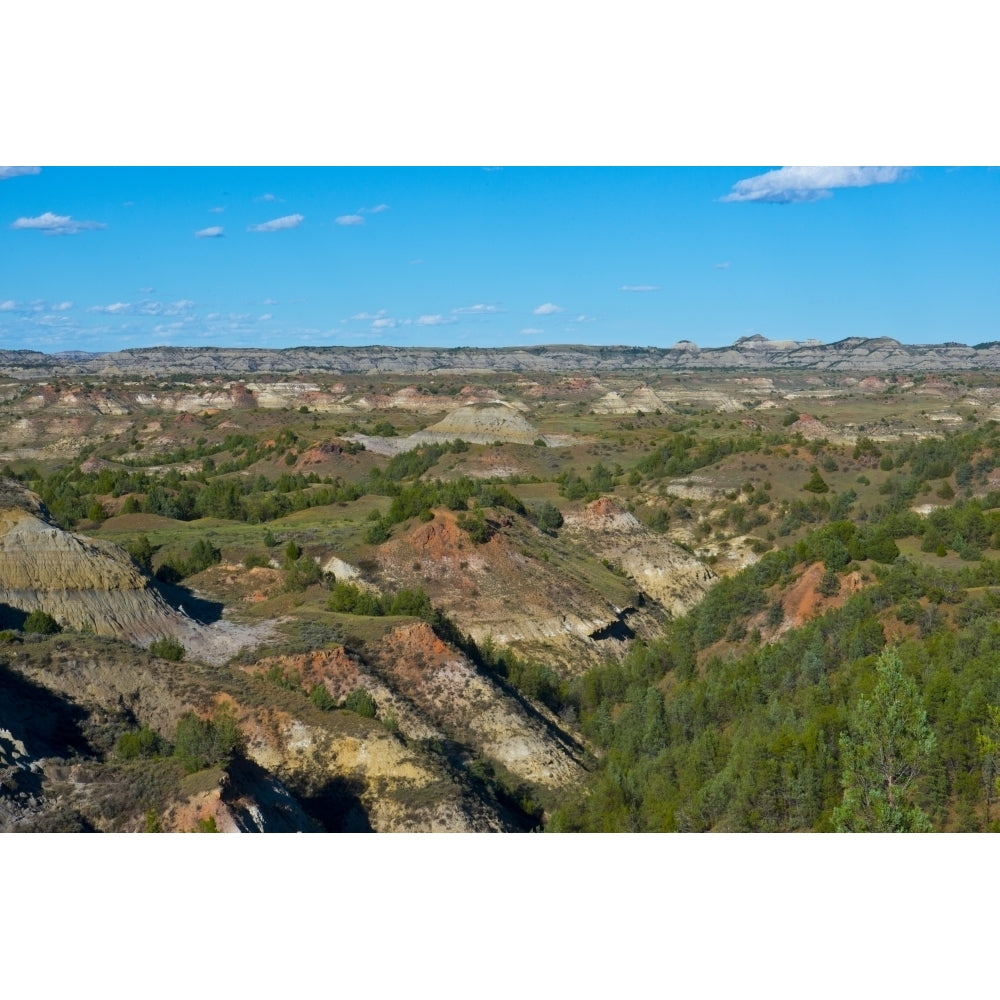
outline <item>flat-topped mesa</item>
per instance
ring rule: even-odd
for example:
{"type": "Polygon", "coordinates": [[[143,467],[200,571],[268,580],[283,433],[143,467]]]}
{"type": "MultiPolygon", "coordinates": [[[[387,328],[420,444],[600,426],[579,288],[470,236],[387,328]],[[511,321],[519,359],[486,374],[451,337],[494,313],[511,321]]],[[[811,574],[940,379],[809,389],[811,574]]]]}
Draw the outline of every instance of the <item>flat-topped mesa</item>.
{"type": "Polygon", "coordinates": [[[0,478],[0,604],[27,614],[40,608],[65,627],[90,630],[103,636],[154,636],[163,632],[177,614],[153,589],[125,551],[112,543],[91,539],[62,530],[54,524],[39,497],[14,481],[0,478]]]}

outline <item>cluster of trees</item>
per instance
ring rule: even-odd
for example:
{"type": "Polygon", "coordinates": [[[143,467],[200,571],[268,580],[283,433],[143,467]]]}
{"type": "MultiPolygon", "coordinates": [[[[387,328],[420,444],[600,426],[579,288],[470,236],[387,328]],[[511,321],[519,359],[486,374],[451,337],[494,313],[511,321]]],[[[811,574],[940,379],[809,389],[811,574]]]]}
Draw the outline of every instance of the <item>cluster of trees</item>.
{"type": "Polygon", "coordinates": [[[1000,697],[1000,595],[992,589],[1000,585],[1000,564],[988,562],[953,573],[899,560],[878,570],[878,583],[851,597],[842,607],[783,635],[781,643],[754,646],[727,660],[697,652],[726,631],[726,621],[764,608],[768,597],[754,597],[773,583],[787,583],[795,555],[776,551],[751,568],[717,585],[691,614],[670,624],[662,639],[648,645],[637,642],[625,660],[590,670],[568,690],[584,731],[603,751],[589,791],[553,814],[552,829],[609,830],[859,830],[982,829],[989,825],[988,810],[997,793],[1000,736],[992,713],[1000,697]],[[895,617],[914,626],[896,648],[887,646],[883,623],[895,617]]]}
{"type": "Polygon", "coordinates": [[[726,438],[699,439],[687,434],[675,434],[668,442],[648,454],[637,463],[636,468],[643,475],[652,480],[685,476],[699,469],[712,465],[733,454],[759,451],[766,445],[785,444],[786,438],[780,436],[768,436],[756,435],[726,438]]]}
{"type": "Polygon", "coordinates": [[[164,738],[148,725],[122,734],[116,745],[116,754],[124,760],[160,757],[173,757],[189,774],[211,767],[224,767],[245,748],[245,739],[231,706],[223,705],[218,708],[210,718],[202,718],[192,711],[186,713],[177,721],[172,742],[164,738]]]}
{"type": "Polygon", "coordinates": [[[374,616],[412,616],[421,618],[429,622],[434,620],[435,614],[424,588],[402,589],[392,595],[380,595],[349,583],[335,582],[327,606],[330,611],[355,615],[374,616]]]}

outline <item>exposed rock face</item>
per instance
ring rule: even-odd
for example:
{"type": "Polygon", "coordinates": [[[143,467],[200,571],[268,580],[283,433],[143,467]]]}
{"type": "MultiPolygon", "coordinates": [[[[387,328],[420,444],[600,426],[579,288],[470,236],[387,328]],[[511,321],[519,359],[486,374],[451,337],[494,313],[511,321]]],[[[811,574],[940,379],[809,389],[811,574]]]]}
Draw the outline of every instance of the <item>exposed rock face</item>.
{"type": "Polygon", "coordinates": [[[594,412],[612,414],[633,414],[659,412],[673,412],[663,395],[648,387],[642,386],[624,396],[617,392],[613,391],[606,394],[593,405],[594,412]]]}
{"type": "Polygon", "coordinates": [[[682,615],[697,604],[717,578],[716,574],[706,565],[666,538],[649,530],[631,514],[623,510],[610,498],[602,497],[588,505],[582,513],[566,515],[564,529],[581,539],[582,543],[599,555],[618,565],[646,594],[656,600],[674,615],[682,615]]]}
{"type": "Polygon", "coordinates": [[[511,403],[497,402],[491,404],[476,406],[465,406],[453,411],[437,423],[410,436],[411,447],[427,442],[439,442],[461,438],[471,443],[490,444],[496,441],[519,444],[531,444],[542,435],[511,403]]]}
{"type": "Polygon", "coordinates": [[[62,626],[118,638],[145,646],[163,634],[180,638],[190,657],[207,662],[223,662],[243,647],[262,641],[270,631],[269,625],[239,626],[225,620],[206,626],[171,607],[136,567],[126,552],[115,544],[67,532],[54,525],[39,498],[12,480],[0,479],[0,604],[27,614],[37,609],[47,612],[62,626]]]}
{"type": "Polygon", "coordinates": [[[381,642],[375,653],[376,669],[449,736],[476,747],[484,756],[499,763],[526,782],[556,788],[579,784],[584,775],[576,749],[544,718],[501,690],[493,678],[484,675],[465,657],[441,641],[425,623],[399,627],[381,642]]]}
{"type": "Polygon", "coordinates": [[[584,575],[538,557],[517,541],[518,523],[513,519],[483,544],[475,544],[457,525],[454,513],[438,509],[432,522],[417,525],[375,549],[379,578],[398,587],[424,587],[433,602],[479,643],[489,639],[571,673],[579,673],[608,654],[619,652],[633,632],[655,633],[659,620],[654,613],[635,605],[636,590],[622,580],[616,583],[620,604],[613,603],[584,575]]]}
{"type": "MultiPolygon", "coordinates": [[[[604,372],[658,369],[818,369],[874,373],[1000,369],[1000,341],[972,347],[953,342],[936,345],[904,345],[891,338],[849,337],[830,345],[814,341],[770,341],[758,335],[740,339],[732,347],[702,348],[683,340],[669,349],[567,345],[493,349],[486,348],[302,347],[283,350],[236,348],[139,348],[100,354],[77,352],[49,355],[33,351],[0,351],[0,373],[38,377],[55,374],[78,375],[177,375],[233,377],[253,373],[303,373],[320,372],[378,374],[448,371],[485,372],[604,372]]],[[[258,394],[258,405],[287,405],[287,400],[262,401],[258,394]]],[[[331,398],[316,403],[336,406],[331,398]]]]}
{"type": "Polygon", "coordinates": [[[176,614],[149,586],[148,581],[119,546],[66,532],[53,524],[39,498],[11,480],[0,481],[0,602],[26,612],[41,608],[63,625],[78,629],[88,629],[100,635],[118,636],[135,633],[163,634],[165,622],[176,614]]]}

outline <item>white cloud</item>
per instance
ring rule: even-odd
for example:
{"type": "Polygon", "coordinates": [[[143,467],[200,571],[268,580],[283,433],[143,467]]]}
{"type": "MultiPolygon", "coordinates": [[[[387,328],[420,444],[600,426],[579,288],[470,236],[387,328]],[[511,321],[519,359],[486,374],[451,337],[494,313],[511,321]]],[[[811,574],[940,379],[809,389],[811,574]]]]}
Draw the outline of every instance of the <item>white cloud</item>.
{"type": "Polygon", "coordinates": [[[392,318],[380,318],[374,320],[371,325],[372,329],[375,330],[392,329],[397,325],[396,320],[392,318]]]}
{"type": "Polygon", "coordinates": [[[40,173],[41,168],[37,166],[0,166],[0,180],[10,179],[17,176],[34,175],[40,173]]]}
{"type": "Polygon", "coordinates": [[[386,316],[387,312],[384,308],[375,313],[361,312],[353,315],[349,319],[356,320],[376,320],[386,316]]]}
{"type": "Polygon", "coordinates": [[[153,286],[148,286],[139,289],[140,293],[145,294],[152,294],[156,290],[153,286]]]}
{"type": "Polygon", "coordinates": [[[452,308],[451,313],[459,315],[478,315],[502,313],[504,310],[497,306],[480,303],[467,307],[452,308]]]}
{"type": "Polygon", "coordinates": [[[14,311],[16,308],[16,303],[12,300],[6,300],[0,304],[0,311],[14,311]]]}
{"type": "Polygon", "coordinates": [[[529,327],[521,330],[520,333],[523,335],[541,335],[544,331],[539,328],[529,327]]]}
{"type": "Polygon", "coordinates": [[[729,261],[724,261],[726,262],[721,262],[714,265],[714,269],[729,269],[731,265],[729,261]]]}
{"type": "Polygon", "coordinates": [[[415,320],[415,325],[424,327],[429,326],[435,326],[449,324],[456,321],[439,314],[433,314],[431,315],[422,315],[415,320]]]}
{"type": "Polygon", "coordinates": [[[771,203],[798,203],[831,197],[833,188],[864,187],[877,184],[893,183],[905,177],[907,168],[898,166],[804,166],[800,167],[783,167],[741,180],[734,184],[731,193],[720,199],[724,202],[757,201],[771,203]]]}
{"type": "MultiPolygon", "coordinates": [[[[134,311],[141,315],[152,316],[162,316],[169,317],[181,315],[189,312],[197,304],[192,300],[182,299],[172,303],[164,303],[147,300],[128,307],[129,311],[134,311]]],[[[104,311],[110,311],[110,307],[106,307],[104,311]]]]}
{"type": "Polygon", "coordinates": [[[304,216],[300,214],[295,214],[278,218],[263,223],[248,227],[248,231],[253,232],[271,232],[288,229],[297,228],[304,220],[304,216]]]}
{"type": "Polygon", "coordinates": [[[217,238],[224,237],[224,229],[220,226],[212,226],[196,231],[194,235],[197,239],[212,238],[217,238]]]}
{"type": "Polygon", "coordinates": [[[564,309],[550,302],[538,306],[533,311],[533,315],[549,315],[561,312],[564,309]]]}
{"type": "Polygon", "coordinates": [[[367,211],[372,214],[377,214],[388,210],[390,206],[384,203],[380,203],[367,211]]]}
{"type": "Polygon", "coordinates": [[[259,321],[267,321],[273,319],[272,314],[268,313],[264,313],[258,317],[259,321]]]}
{"type": "Polygon", "coordinates": [[[265,193],[265,194],[255,199],[255,201],[262,202],[274,202],[278,200],[274,194],[270,193],[265,193]]]}
{"type": "Polygon", "coordinates": [[[40,230],[49,235],[70,235],[85,230],[104,229],[107,225],[98,222],[75,220],[68,216],[61,216],[46,212],[41,215],[33,218],[21,217],[11,224],[10,228],[21,230],[40,230]]]}
{"type": "Polygon", "coordinates": [[[582,314],[576,317],[576,323],[592,322],[597,318],[595,317],[589,316],[582,314]]]}
{"type": "Polygon", "coordinates": [[[131,310],[132,307],[130,303],[117,302],[107,305],[90,307],[88,311],[92,313],[102,313],[115,315],[125,313],[131,310]]]}
{"type": "Polygon", "coordinates": [[[335,221],[338,225],[345,226],[354,226],[364,224],[364,219],[362,215],[356,214],[338,216],[335,221]]]}
{"type": "Polygon", "coordinates": [[[263,300],[262,304],[266,306],[276,305],[278,301],[272,298],[267,298],[263,300]]]}
{"type": "Polygon", "coordinates": [[[219,214],[225,212],[225,207],[221,206],[210,207],[209,212],[219,214]]]}
{"type": "Polygon", "coordinates": [[[660,290],[660,286],[644,285],[624,285],[619,287],[622,292],[632,292],[636,293],[653,292],[660,290]]]}
{"type": "Polygon", "coordinates": [[[74,304],[72,301],[65,301],[60,303],[52,305],[52,309],[56,311],[64,311],[68,310],[72,308],[74,304]]]}

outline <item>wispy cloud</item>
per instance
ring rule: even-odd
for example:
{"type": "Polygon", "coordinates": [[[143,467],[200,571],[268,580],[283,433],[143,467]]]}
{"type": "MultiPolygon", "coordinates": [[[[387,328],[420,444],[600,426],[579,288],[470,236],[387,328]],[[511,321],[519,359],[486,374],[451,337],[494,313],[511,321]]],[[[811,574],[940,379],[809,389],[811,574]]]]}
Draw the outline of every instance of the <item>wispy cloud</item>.
{"type": "Polygon", "coordinates": [[[496,305],[488,304],[478,303],[468,307],[459,307],[451,310],[452,313],[458,315],[481,315],[502,313],[506,311],[496,305]]]}
{"type": "Polygon", "coordinates": [[[0,180],[4,180],[19,176],[33,175],[40,174],[41,168],[37,166],[0,166],[0,180]]]}
{"type": "Polygon", "coordinates": [[[577,316],[575,321],[578,323],[591,322],[595,321],[596,317],[595,317],[582,314],[577,316]]]}
{"type": "Polygon", "coordinates": [[[168,317],[174,317],[187,314],[198,304],[192,300],[183,299],[170,303],[147,300],[136,303],[117,302],[105,305],[97,305],[89,308],[87,312],[115,315],[131,314],[145,316],[168,317]]]}
{"type": "Polygon", "coordinates": [[[349,319],[362,321],[379,319],[387,315],[387,311],[383,309],[374,313],[362,312],[353,315],[349,319]]]}
{"type": "Polygon", "coordinates": [[[65,311],[73,308],[74,303],[71,301],[65,301],[52,305],[52,309],[56,311],[65,311]]]}
{"type": "Polygon", "coordinates": [[[724,202],[745,202],[749,201],[786,204],[806,202],[831,197],[834,189],[892,183],[904,179],[908,168],[899,166],[803,166],[799,167],[783,167],[741,180],[734,184],[731,193],[719,199],[724,202]]]}
{"type": "Polygon", "coordinates": [[[304,220],[304,216],[300,214],[293,214],[248,227],[248,231],[265,233],[295,228],[299,226],[304,220]]]}
{"type": "Polygon", "coordinates": [[[352,226],[363,225],[365,220],[363,216],[359,214],[351,214],[347,215],[343,215],[336,218],[336,224],[343,226],[352,226]]]}
{"type": "Polygon", "coordinates": [[[521,330],[520,333],[523,335],[539,335],[545,332],[541,328],[529,327],[521,330]]]}
{"type": "Polygon", "coordinates": [[[452,318],[446,317],[440,314],[433,314],[429,315],[422,315],[414,321],[416,326],[426,327],[450,324],[457,321],[452,318]]]}
{"type": "Polygon", "coordinates": [[[533,314],[541,316],[555,314],[563,311],[564,308],[549,302],[540,305],[533,310],[533,314]]]}
{"type": "Polygon", "coordinates": [[[390,206],[383,203],[381,203],[367,210],[371,214],[377,214],[389,210],[390,206]]]}
{"type": "Polygon", "coordinates": [[[224,229],[220,226],[212,226],[196,231],[194,235],[197,239],[214,238],[219,238],[224,237],[224,229]]]}
{"type": "Polygon", "coordinates": [[[50,212],[46,212],[36,217],[21,217],[11,224],[10,228],[17,230],[38,230],[50,235],[72,235],[84,230],[106,229],[106,224],[100,222],[76,220],[69,216],[56,215],[50,212]]]}
{"type": "Polygon", "coordinates": [[[731,264],[728,260],[724,262],[716,263],[714,266],[715,269],[720,269],[724,270],[730,268],[731,264]]]}
{"type": "Polygon", "coordinates": [[[127,313],[132,310],[132,303],[127,303],[117,302],[112,304],[89,307],[88,312],[116,315],[127,313]]]}
{"type": "Polygon", "coordinates": [[[660,286],[646,285],[621,285],[619,290],[623,292],[638,293],[655,292],[660,290],[660,286]]]}
{"type": "Polygon", "coordinates": [[[208,212],[219,214],[225,211],[225,206],[216,206],[209,208],[208,212]]]}
{"type": "Polygon", "coordinates": [[[378,331],[378,330],[391,329],[397,327],[397,322],[394,318],[388,317],[373,320],[371,327],[372,329],[378,331]]]}
{"type": "Polygon", "coordinates": [[[0,310],[5,312],[10,311],[15,311],[17,307],[14,300],[7,300],[0,303],[0,310]]]}
{"type": "Polygon", "coordinates": [[[280,200],[274,194],[270,193],[266,193],[254,199],[255,201],[260,202],[275,202],[280,200]]]}

